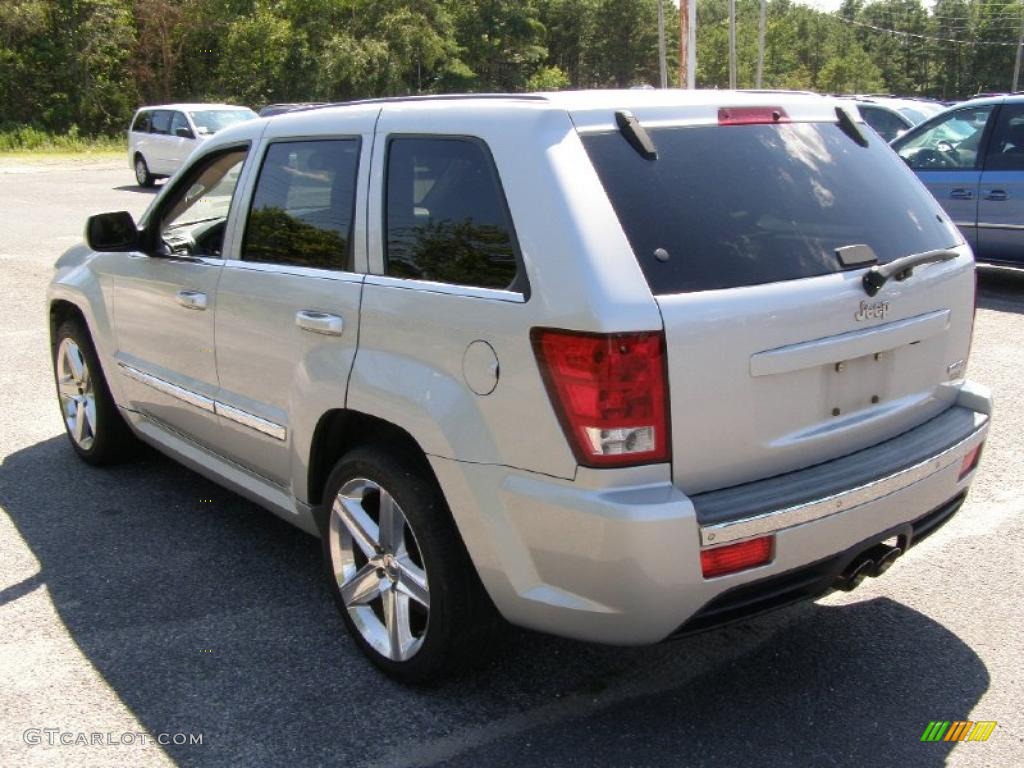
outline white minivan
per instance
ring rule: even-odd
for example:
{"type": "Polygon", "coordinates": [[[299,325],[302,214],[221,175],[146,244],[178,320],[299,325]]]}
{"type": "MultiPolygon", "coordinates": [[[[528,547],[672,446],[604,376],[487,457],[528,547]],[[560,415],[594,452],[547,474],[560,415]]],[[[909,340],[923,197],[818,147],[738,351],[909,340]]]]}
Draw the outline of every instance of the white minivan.
{"type": "Polygon", "coordinates": [[[156,179],[171,176],[199,144],[219,130],[243,121],[254,119],[258,116],[249,108],[223,104],[171,104],[141,108],[135,114],[128,133],[128,158],[139,186],[152,187],[156,179]]]}

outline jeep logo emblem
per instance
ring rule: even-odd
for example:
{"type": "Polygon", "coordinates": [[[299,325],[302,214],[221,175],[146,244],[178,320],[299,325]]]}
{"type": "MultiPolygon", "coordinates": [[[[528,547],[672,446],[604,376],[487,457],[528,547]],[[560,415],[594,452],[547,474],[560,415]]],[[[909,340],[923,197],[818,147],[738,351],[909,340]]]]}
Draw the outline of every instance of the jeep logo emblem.
{"type": "Polygon", "coordinates": [[[889,310],[889,305],[887,301],[870,302],[861,300],[859,306],[858,310],[854,315],[854,319],[859,322],[868,319],[884,319],[889,310]]]}

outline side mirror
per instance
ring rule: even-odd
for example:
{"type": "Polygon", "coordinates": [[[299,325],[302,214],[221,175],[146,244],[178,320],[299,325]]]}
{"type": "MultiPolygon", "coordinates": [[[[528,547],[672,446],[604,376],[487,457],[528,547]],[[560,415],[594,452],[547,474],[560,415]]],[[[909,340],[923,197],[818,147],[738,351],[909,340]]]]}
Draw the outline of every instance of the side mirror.
{"type": "Polygon", "coordinates": [[[105,252],[114,252],[129,251],[138,249],[140,241],[140,235],[136,224],[131,214],[125,211],[119,211],[91,216],[87,221],[85,229],[85,235],[88,246],[94,251],[105,252]]]}
{"type": "Polygon", "coordinates": [[[175,132],[175,136],[187,139],[193,139],[195,138],[194,134],[191,129],[186,126],[179,126],[175,132]]]}

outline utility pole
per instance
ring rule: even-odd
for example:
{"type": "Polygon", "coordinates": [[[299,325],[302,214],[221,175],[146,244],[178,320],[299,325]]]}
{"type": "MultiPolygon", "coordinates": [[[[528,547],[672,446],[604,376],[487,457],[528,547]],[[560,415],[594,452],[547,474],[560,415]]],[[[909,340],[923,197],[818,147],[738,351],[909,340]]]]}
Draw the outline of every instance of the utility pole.
{"type": "Polygon", "coordinates": [[[696,0],[680,0],[679,16],[680,20],[680,88],[695,89],[696,64],[696,0]]]}
{"type": "Polygon", "coordinates": [[[766,0],[760,0],[760,6],[758,52],[756,75],[756,86],[757,90],[762,88],[765,48],[766,22],[766,0]]]}
{"type": "Polygon", "coordinates": [[[660,88],[664,89],[668,88],[665,26],[664,0],[658,0],[658,44],[659,62],[660,88]]]}
{"type": "Polygon", "coordinates": [[[1022,51],[1024,51],[1024,22],[1022,24],[1019,41],[1017,49],[1014,70],[1012,91],[1017,93],[1019,84],[1019,77],[1021,68],[1022,56],[1022,51]]]}
{"type": "Polygon", "coordinates": [[[729,0],[728,4],[729,24],[729,50],[728,55],[729,59],[728,63],[729,67],[729,89],[736,89],[737,85],[737,67],[736,44],[736,0],[729,0]]]}

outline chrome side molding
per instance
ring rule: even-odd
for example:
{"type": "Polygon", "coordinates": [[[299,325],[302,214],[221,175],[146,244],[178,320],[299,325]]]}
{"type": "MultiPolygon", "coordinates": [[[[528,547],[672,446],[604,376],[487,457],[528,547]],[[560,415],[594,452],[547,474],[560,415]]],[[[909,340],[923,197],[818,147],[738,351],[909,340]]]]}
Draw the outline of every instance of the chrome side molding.
{"type": "Polygon", "coordinates": [[[286,440],[287,434],[286,427],[264,419],[248,412],[226,404],[174,384],[148,373],[139,370],[121,361],[118,365],[127,376],[160,392],[207,412],[212,413],[230,420],[280,441],[286,440]]]}

